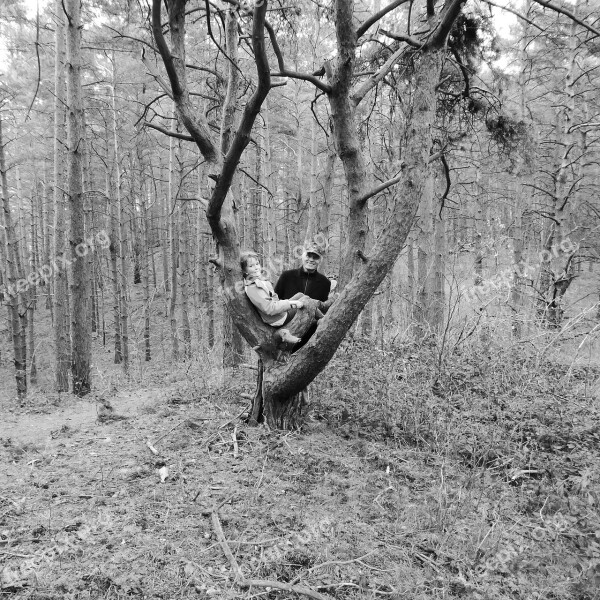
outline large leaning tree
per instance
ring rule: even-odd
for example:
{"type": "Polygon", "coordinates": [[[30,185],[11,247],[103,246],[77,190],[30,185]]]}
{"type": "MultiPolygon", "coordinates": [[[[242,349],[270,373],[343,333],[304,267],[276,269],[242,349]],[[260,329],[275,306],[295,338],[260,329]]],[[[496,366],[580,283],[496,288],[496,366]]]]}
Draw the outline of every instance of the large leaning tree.
{"type": "MultiPolygon", "coordinates": [[[[287,68],[275,28],[267,21],[267,0],[259,0],[253,5],[227,0],[219,4],[206,0],[200,9],[183,0],[164,0],[168,20],[162,21],[162,0],[152,0],[152,32],[168,77],[168,83],[156,72],[155,77],[173,101],[179,119],[208,164],[212,188],[206,203],[206,215],[219,252],[218,262],[229,312],[239,331],[260,356],[261,366],[253,409],[255,420],[264,419],[273,428],[288,429],[301,423],[301,392],[326,366],[355,320],[394,264],[412,226],[433,159],[432,130],[436,109],[436,95],[449,34],[466,0],[424,1],[395,0],[361,22],[355,0],[333,0],[336,46],[336,54],[312,74],[296,72],[287,68]],[[251,140],[252,127],[272,87],[282,84],[282,78],[301,79],[316,87],[329,103],[336,150],[343,165],[348,192],[348,231],[340,276],[340,292],[309,342],[293,355],[273,339],[273,329],[264,325],[240,288],[239,243],[228,194],[242,155],[251,140]],[[400,169],[398,176],[375,187],[369,183],[364,150],[359,137],[359,111],[362,100],[402,61],[410,61],[413,93],[408,99],[400,169]],[[227,93],[221,111],[220,135],[215,135],[202,109],[194,104],[186,78],[186,16],[203,9],[207,27],[214,41],[210,26],[216,12],[226,13],[224,26],[228,71],[227,93]],[[256,71],[251,97],[244,103],[239,123],[234,123],[238,81],[238,19],[251,25],[250,45],[256,71]],[[367,248],[367,200],[394,184],[396,201],[389,212],[383,231],[372,248],[367,248]],[[371,40],[373,70],[359,71],[359,49],[371,40]],[[391,21],[406,23],[406,32],[383,30],[379,21],[388,14],[391,21]],[[392,18],[406,3],[408,18],[392,18]]],[[[291,333],[301,335],[317,309],[310,303],[290,324],[291,333]]]]}

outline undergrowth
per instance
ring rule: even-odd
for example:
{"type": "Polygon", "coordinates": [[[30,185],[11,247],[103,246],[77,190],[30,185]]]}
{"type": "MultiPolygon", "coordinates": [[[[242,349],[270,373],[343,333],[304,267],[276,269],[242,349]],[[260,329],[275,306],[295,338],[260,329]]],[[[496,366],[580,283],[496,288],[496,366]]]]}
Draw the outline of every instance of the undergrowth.
{"type": "Polygon", "coordinates": [[[254,370],[240,369],[233,385],[223,387],[205,362],[191,361],[178,366],[171,384],[134,418],[58,428],[45,444],[26,444],[2,435],[0,454],[7,471],[0,493],[0,577],[2,597],[44,600],[231,598],[300,598],[291,592],[237,586],[212,525],[211,512],[217,506],[225,535],[245,577],[306,586],[336,600],[387,598],[409,600],[438,598],[591,600],[599,597],[600,567],[598,372],[592,368],[561,366],[520,345],[509,346],[476,340],[443,357],[435,344],[399,343],[380,351],[363,341],[347,340],[310,390],[310,417],[304,431],[284,433],[249,427],[237,419],[254,387],[254,370]],[[159,455],[151,454],[144,440],[152,441],[159,455]]]}

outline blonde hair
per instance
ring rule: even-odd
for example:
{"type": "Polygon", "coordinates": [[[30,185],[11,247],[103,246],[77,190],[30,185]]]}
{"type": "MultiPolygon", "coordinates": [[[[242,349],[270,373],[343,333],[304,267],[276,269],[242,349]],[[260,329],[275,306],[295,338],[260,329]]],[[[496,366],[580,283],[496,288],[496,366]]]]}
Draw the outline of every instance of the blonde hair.
{"type": "Polygon", "coordinates": [[[253,251],[245,251],[240,254],[240,264],[244,277],[247,273],[248,264],[252,258],[259,262],[259,258],[257,253],[253,251]]]}

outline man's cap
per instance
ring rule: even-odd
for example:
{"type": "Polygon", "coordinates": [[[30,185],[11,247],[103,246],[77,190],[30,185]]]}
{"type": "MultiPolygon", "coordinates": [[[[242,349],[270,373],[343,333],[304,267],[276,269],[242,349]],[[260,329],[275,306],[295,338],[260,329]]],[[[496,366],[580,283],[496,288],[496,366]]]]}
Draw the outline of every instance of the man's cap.
{"type": "Polygon", "coordinates": [[[323,255],[323,250],[321,246],[314,242],[309,242],[304,245],[304,252],[307,253],[312,253],[316,254],[320,257],[324,256],[323,255]]]}

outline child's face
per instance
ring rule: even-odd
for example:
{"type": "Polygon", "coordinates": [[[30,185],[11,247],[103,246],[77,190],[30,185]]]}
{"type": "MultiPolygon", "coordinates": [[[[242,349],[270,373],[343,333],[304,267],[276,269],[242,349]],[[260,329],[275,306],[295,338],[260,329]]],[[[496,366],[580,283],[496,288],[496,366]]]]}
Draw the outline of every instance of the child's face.
{"type": "Polygon", "coordinates": [[[256,258],[250,258],[248,263],[246,267],[246,276],[249,278],[258,278],[261,276],[262,270],[260,263],[256,258]]]}

